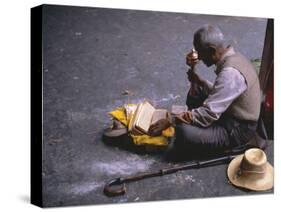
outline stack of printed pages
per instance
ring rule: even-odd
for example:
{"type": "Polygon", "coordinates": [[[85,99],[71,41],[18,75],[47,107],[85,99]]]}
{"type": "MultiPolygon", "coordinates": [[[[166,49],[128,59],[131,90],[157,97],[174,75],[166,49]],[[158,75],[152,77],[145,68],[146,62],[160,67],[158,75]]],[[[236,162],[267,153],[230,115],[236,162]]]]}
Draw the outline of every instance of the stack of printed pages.
{"type": "Polygon", "coordinates": [[[158,120],[167,118],[168,112],[167,110],[163,109],[156,109],[147,101],[146,101],[139,103],[135,108],[129,107],[130,106],[125,107],[129,122],[128,129],[128,131],[134,134],[148,134],[149,129],[151,125],[157,122],[158,120]]]}

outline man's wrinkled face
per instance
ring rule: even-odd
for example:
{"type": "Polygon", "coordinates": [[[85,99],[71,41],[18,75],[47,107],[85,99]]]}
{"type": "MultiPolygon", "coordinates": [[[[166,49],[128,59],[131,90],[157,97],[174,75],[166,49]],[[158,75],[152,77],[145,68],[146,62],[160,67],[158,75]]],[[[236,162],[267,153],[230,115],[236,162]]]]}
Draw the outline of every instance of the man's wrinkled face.
{"type": "Polygon", "coordinates": [[[204,64],[208,67],[212,66],[214,63],[212,55],[212,53],[209,48],[204,48],[200,45],[196,43],[194,43],[195,50],[198,52],[198,56],[199,60],[202,60],[204,64]]]}

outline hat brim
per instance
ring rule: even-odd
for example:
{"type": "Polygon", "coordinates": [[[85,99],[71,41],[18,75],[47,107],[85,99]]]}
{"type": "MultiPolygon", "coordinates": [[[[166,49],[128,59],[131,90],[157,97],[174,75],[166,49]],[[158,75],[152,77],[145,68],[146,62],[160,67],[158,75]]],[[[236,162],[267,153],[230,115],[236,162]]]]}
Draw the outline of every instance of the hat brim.
{"type": "Polygon", "coordinates": [[[110,128],[106,129],[105,128],[103,135],[107,137],[116,137],[127,134],[127,130],[126,128],[116,129],[114,130],[110,128]]]}
{"type": "Polygon", "coordinates": [[[274,184],[274,176],[273,167],[267,162],[264,175],[261,179],[257,180],[254,180],[249,177],[244,176],[240,175],[241,176],[237,175],[241,162],[243,158],[243,155],[239,155],[231,161],[228,167],[227,171],[227,175],[230,182],[234,185],[241,188],[245,188],[251,190],[260,191],[267,190],[272,188],[274,184]]]}

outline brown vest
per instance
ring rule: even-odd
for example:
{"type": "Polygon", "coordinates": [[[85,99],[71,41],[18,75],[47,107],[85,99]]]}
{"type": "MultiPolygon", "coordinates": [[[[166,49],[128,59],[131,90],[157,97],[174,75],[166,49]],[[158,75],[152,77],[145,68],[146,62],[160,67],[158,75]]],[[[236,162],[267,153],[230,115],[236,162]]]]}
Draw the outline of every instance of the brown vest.
{"type": "Polygon", "coordinates": [[[218,67],[217,72],[221,72],[220,71],[227,67],[232,67],[238,70],[243,75],[245,79],[247,84],[247,88],[229,107],[226,112],[229,115],[240,120],[257,121],[259,117],[260,112],[261,100],[261,93],[259,81],[256,71],[253,66],[248,59],[247,59],[242,55],[238,53],[233,54],[235,55],[225,57],[218,67]]]}

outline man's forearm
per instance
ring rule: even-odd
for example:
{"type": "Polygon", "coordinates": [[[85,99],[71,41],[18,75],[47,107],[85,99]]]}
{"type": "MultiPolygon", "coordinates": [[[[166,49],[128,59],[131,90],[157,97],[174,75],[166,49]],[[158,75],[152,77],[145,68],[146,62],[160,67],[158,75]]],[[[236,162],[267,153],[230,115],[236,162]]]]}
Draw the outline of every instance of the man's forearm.
{"type": "Polygon", "coordinates": [[[214,86],[209,94],[207,99],[206,99],[201,107],[196,108],[192,110],[193,120],[193,124],[199,125],[203,127],[207,127],[220,118],[221,114],[227,110],[227,109],[237,97],[238,97],[247,89],[247,85],[243,76],[239,71],[233,68],[229,67],[222,70],[217,77],[215,82],[215,86],[214,86]]]}
{"type": "Polygon", "coordinates": [[[207,93],[208,95],[210,92],[213,88],[213,83],[209,82],[211,81],[206,80],[202,80],[203,82],[202,81],[203,86],[202,86],[207,93]]]}

